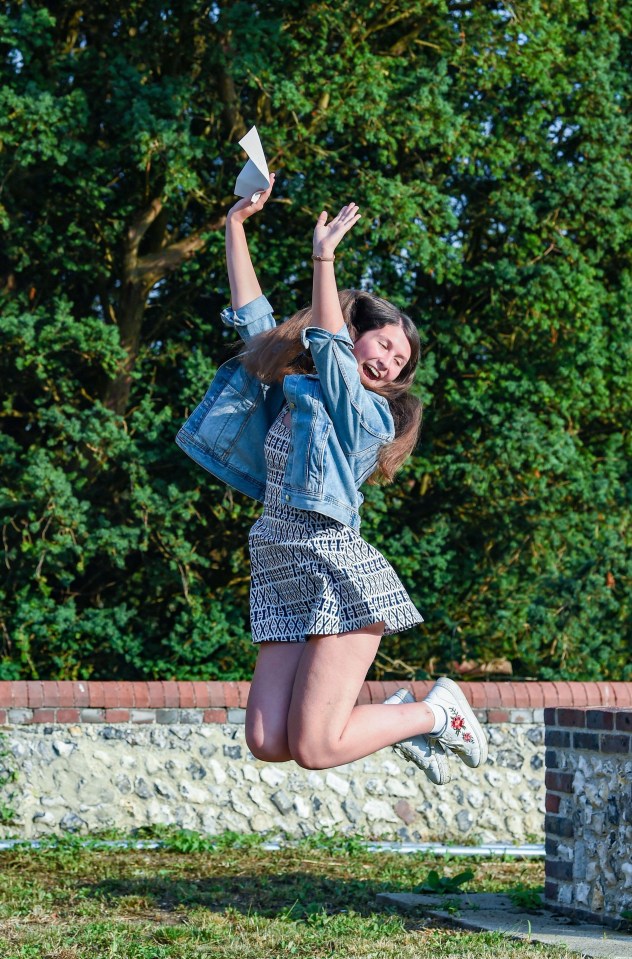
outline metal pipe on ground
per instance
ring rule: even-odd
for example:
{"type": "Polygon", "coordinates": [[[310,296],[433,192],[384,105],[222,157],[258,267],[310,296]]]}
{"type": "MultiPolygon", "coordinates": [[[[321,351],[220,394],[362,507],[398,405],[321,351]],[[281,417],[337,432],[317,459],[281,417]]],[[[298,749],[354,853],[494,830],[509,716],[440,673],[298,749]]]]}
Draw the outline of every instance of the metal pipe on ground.
{"type": "MultiPolygon", "coordinates": [[[[515,845],[516,846],[495,843],[476,845],[454,845],[435,842],[407,842],[362,840],[361,844],[370,852],[392,852],[404,854],[424,853],[437,856],[478,857],[510,857],[519,859],[544,858],[544,845],[538,843],[515,845]]],[[[141,849],[159,849],[169,844],[159,840],[110,840],[86,839],[81,841],[80,845],[94,849],[104,848],[141,849]]],[[[0,851],[10,850],[20,846],[36,849],[43,845],[41,840],[0,839],[0,851]]],[[[259,848],[268,851],[276,851],[286,848],[292,848],[296,842],[263,842],[259,848]]],[[[54,848],[54,843],[45,842],[47,848],[54,848]]]]}

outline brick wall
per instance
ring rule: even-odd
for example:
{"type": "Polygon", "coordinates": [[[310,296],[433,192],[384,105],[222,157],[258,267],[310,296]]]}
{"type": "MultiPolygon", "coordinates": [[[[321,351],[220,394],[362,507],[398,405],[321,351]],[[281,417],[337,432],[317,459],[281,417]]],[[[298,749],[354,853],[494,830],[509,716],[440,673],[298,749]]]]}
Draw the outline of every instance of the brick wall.
{"type": "MultiPolygon", "coordinates": [[[[488,732],[490,748],[486,765],[475,771],[456,761],[452,762],[453,781],[440,792],[410,764],[403,763],[388,749],[334,770],[317,772],[302,769],[292,763],[268,764],[256,760],[246,748],[244,724],[249,682],[0,682],[0,720],[5,758],[19,774],[6,788],[4,800],[17,815],[0,833],[31,838],[68,832],[92,834],[107,828],[127,833],[148,825],[174,825],[207,833],[280,831],[296,837],[328,829],[407,841],[441,840],[521,843],[542,836],[545,812],[544,707],[556,707],[560,715],[578,705],[593,705],[603,712],[613,705],[632,712],[632,683],[475,682],[462,687],[488,732]]],[[[567,818],[561,802],[570,783],[568,770],[559,765],[550,769],[548,808],[550,822],[567,818]]],[[[403,684],[421,700],[432,683],[365,682],[359,695],[360,703],[381,702],[403,684]]],[[[594,734],[595,730],[577,727],[574,733],[594,734]]],[[[575,728],[562,728],[569,743],[575,728]]],[[[552,869],[569,874],[564,865],[552,869]]]]}
{"type": "MultiPolygon", "coordinates": [[[[184,722],[223,723],[230,721],[229,710],[245,709],[250,686],[249,682],[195,682],[153,681],[149,682],[39,681],[0,681],[0,725],[40,723],[165,723],[184,722]]],[[[463,684],[465,694],[481,720],[491,723],[542,722],[542,710],[547,706],[571,707],[592,706],[632,706],[632,683],[526,682],[474,682],[463,684]]],[[[432,682],[373,682],[363,683],[358,703],[382,702],[401,686],[408,687],[419,701],[432,687],[432,682]]]]}
{"type": "Polygon", "coordinates": [[[622,924],[622,912],[632,909],[632,708],[621,703],[620,708],[578,708],[562,707],[545,709],[545,809],[546,876],[545,899],[561,913],[617,927],[622,924]]]}

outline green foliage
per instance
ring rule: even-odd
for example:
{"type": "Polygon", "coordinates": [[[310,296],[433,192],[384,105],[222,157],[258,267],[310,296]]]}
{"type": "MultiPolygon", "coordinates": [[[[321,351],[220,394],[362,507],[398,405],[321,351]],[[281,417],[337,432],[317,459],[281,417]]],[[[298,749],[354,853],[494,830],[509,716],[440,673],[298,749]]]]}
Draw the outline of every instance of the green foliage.
{"type": "Polygon", "coordinates": [[[221,225],[242,158],[235,140],[256,121],[278,177],[276,197],[249,235],[264,288],[282,317],[310,299],[310,236],[317,213],[353,197],[363,210],[362,226],[339,260],[341,286],[369,286],[400,304],[419,322],[425,349],[417,389],[427,408],[419,451],[392,487],[368,489],[363,532],[393,562],[426,620],[424,629],[385,639],[384,654],[418,676],[457,660],[507,658],[520,676],[632,679],[629,650],[631,309],[630,10],[610,0],[594,9],[583,0],[506,5],[355,1],[205,5],[142,0],[122,6],[34,2],[0,6],[0,115],[1,463],[2,562],[0,678],[239,678],[249,676],[247,532],[258,509],[187,462],[172,440],[231,346],[217,315],[227,296],[221,225]]]}
{"type": "Polygon", "coordinates": [[[451,894],[463,892],[462,886],[469,882],[473,879],[475,874],[470,868],[452,876],[441,875],[435,870],[431,870],[421,884],[416,887],[414,891],[418,893],[445,894],[451,894]]]}
{"type": "Polygon", "coordinates": [[[243,834],[228,830],[212,837],[193,830],[173,827],[153,826],[140,828],[135,834],[137,838],[142,839],[150,838],[158,840],[162,849],[175,853],[187,854],[208,852],[220,849],[240,849],[250,847],[259,847],[265,840],[265,835],[261,833],[243,834]]]}
{"type": "Polygon", "coordinates": [[[542,898],[542,887],[529,887],[520,883],[506,891],[513,905],[527,912],[537,912],[541,911],[543,903],[542,898]]]}
{"type": "Polygon", "coordinates": [[[366,853],[366,847],[369,840],[360,833],[346,834],[321,830],[303,838],[298,843],[299,847],[310,849],[315,849],[327,851],[334,855],[354,856],[366,853]]]}

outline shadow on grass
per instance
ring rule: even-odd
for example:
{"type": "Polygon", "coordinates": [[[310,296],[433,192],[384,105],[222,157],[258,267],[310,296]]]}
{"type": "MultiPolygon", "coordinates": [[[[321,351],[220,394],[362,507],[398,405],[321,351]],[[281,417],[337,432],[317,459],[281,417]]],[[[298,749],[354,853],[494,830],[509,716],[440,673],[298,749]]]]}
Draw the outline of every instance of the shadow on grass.
{"type": "Polygon", "coordinates": [[[216,874],[197,879],[180,879],[164,877],[129,879],[109,879],[94,883],[79,883],[83,895],[100,899],[106,905],[116,908],[115,903],[126,899],[143,901],[149,907],[171,911],[184,908],[205,908],[211,911],[221,912],[229,908],[248,915],[255,913],[270,919],[290,912],[293,919],[304,918],[317,912],[338,913],[345,910],[364,916],[378,912],[392,913],[394,909],[380,906],[375,899],[379,892],[411,892],[411,885],[394,882],[377,882],[373,880],[338,879],[301,871],[286,871],[273,876],[248,874],[228,876],[216,874]]]}

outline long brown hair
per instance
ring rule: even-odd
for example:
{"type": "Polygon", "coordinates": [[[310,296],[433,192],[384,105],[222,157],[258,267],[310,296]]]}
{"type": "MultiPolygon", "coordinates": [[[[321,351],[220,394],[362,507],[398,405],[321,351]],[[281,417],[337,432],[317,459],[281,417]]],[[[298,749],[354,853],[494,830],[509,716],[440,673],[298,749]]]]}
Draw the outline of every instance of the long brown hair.
{"type": "MultiPolygon", "coordinates": [[[[394,420],[395,439],[381,448],[376,469],[369,482],[390,481],[415,448],[421,424],[422,409],[420,401],[409,393],[414,377],[420,354],[419,334],[412,320],[389,302],[368,292],[356,290],[339,291],[340,304],[346,325],[354,342],[370,330],[396,325],[403,330],[411,350],[410,358],[395,379],[376,388],[371,386],[366,387],[386,397],[394,420]]],[[[240,358],[246,369],[264,383],[281,382],[286,375],[313,372],[314,367],[310,354],[303,350],[301,333],[312,322],[312,310],[311,306],[296,313],[285,322],[253,338],[241,349],[240,358]]]]}

